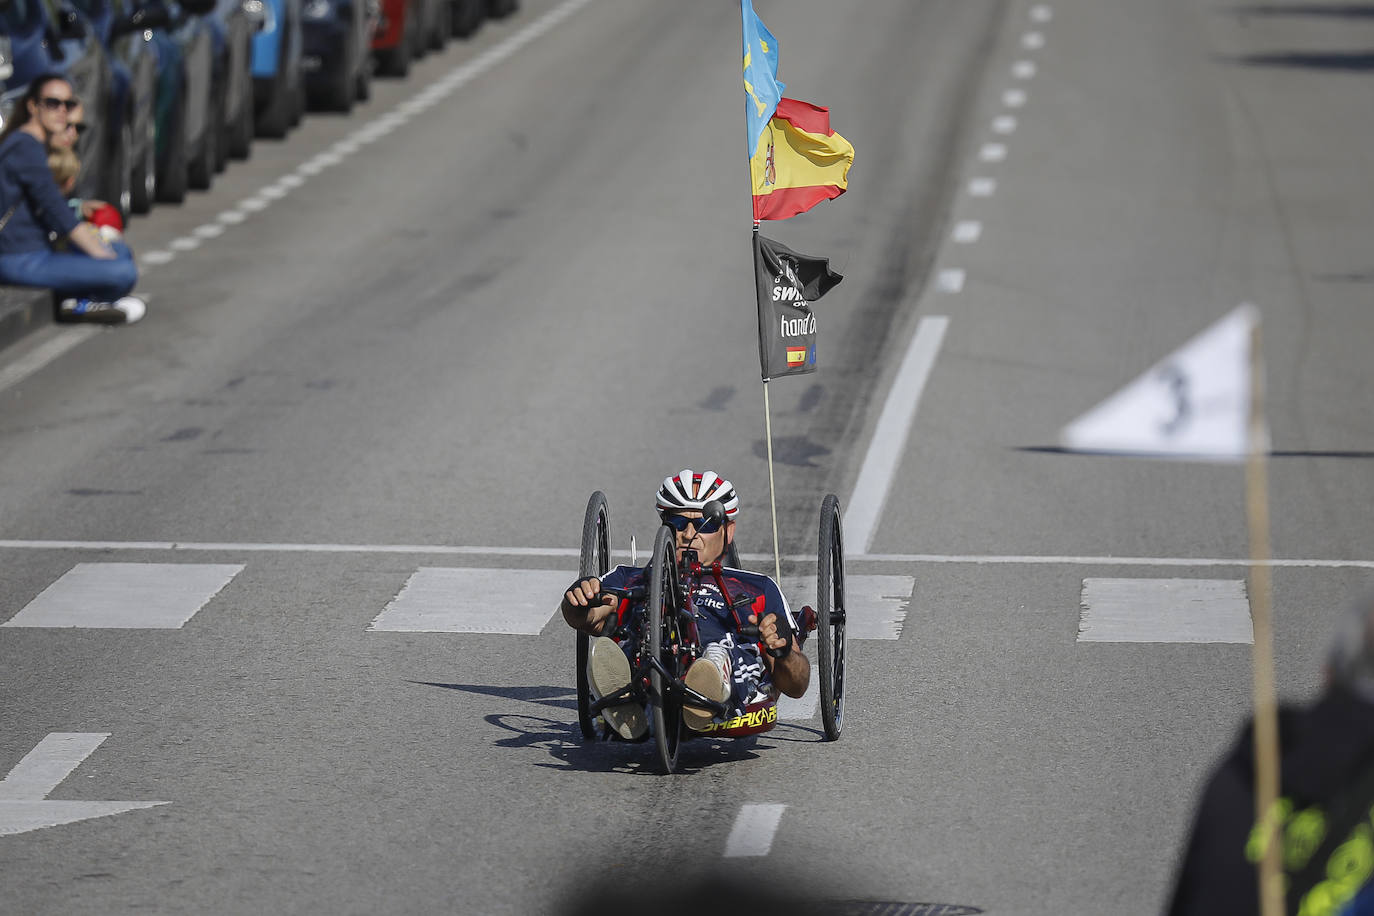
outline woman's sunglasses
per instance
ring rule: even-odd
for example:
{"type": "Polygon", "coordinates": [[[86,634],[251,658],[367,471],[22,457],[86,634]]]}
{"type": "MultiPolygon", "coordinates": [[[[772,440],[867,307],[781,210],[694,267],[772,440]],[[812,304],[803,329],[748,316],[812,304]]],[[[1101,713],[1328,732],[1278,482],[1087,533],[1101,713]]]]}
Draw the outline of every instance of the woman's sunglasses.
{"type": "Polygon", "coordinates": [[[55,111],[65,107],[66,111],[70,112],[76,109],[81,103],[75,97],[63,99],[54,97],[44,97],[40,99],[40,103],[46,110],[55,111]]]}
{"type": "Polygon", "coordinates": [[[708,519],[672,514],[661,515],[662,522],[678,532],[685,532],[688,527],[694,527],[699,534],[711,534],[719,530],[723,523],[722,519],[708,519]]]}

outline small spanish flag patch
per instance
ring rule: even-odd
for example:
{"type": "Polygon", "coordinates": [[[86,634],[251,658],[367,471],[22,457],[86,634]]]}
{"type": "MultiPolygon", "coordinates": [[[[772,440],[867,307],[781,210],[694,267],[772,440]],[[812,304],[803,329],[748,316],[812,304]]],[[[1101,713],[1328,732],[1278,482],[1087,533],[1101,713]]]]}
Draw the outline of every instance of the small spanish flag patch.
{"type": "Polygon", "coordinates": [[[806,363],[807,347],[792,347],[790,346],[786,348],[786,356],[788,368],[801,366],[806,363]]]}

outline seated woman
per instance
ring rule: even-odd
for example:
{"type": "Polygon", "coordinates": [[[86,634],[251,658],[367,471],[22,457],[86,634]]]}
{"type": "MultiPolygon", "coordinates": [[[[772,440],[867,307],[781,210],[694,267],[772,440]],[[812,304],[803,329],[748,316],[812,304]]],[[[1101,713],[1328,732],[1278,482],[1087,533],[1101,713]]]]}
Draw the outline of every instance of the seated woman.
{"type": "Polygon", "coordinates": [[[13,118],[0,133],[0,284],[53,288],[59,301],[59,319],[129,324],[142,318],[147,308],[141,300],[128,295],[137,281],[138,272],[130,251],[120,240],[108,245],[90,223],[83,222],[67,203],[48,165],[48,145],[67,130],[69,113],[79,104],[66,77],[51,74],[35,78],[16,107],[13,118]],[[54,251],[49,242],[49,233],[69,242],[74,251],[54,251]]]}

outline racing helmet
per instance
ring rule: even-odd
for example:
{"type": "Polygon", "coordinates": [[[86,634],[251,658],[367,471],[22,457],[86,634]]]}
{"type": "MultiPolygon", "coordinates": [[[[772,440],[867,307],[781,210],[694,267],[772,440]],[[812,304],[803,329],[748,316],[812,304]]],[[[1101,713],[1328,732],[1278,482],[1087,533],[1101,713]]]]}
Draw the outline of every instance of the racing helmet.
{"type": "Polygon", "coordinates": [[[701,511],[708,502],[717,500],[724,506],[726,520],[734,520],[739,510],[739,499],[732,484],[712,471],[694,472],[689,469],[684,469],[677,474],[665,478],[657,493],[656,506],[660,513],[693,510],[701,511]]]}

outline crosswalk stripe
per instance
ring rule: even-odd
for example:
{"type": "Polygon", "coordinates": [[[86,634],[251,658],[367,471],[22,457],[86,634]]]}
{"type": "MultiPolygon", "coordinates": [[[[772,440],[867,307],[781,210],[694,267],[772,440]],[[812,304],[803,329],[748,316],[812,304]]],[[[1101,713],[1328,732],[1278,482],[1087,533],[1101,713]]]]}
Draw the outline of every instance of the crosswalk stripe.
{"type": "Polygon", "coordinates": [[[569,572],[503,569],[422,567],[412,574],[402,589],[367,628],[373,631],[468,633],[519,635],[538,635],[555,613],[562,593],[576,576],[569,572]]]}
{"type": "MultiPolygon", "coordinates": [[[[851,575],[845,577],[845,600],[847,615],[846,637],[852,639],[894,640],[899,638],[908,612],[916,580],[909,576],[851,575]]],[[[795,615],[803,605],[816,605],[816,578],[796,577],[784,577],[782,588],[795,615]]]]}
{"type": "Polygon", "coordinates": [[[1087,578],[1083,580],[1078,642],[1183,643],[1253,643],[1253,631],[1244,580],[1087,578]]]}
{"type": "Polygon", "coordinates": [[[56,580],[3,626],[11,627],[86,628],[180,628],[243,569],[243,565],[221,564],[80,563],[56,580]]]}

